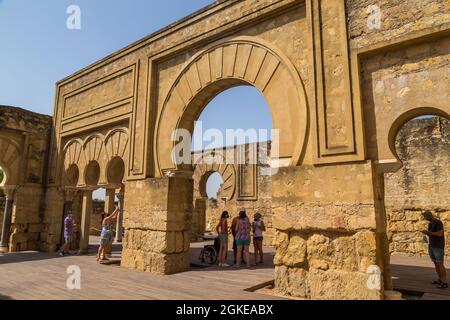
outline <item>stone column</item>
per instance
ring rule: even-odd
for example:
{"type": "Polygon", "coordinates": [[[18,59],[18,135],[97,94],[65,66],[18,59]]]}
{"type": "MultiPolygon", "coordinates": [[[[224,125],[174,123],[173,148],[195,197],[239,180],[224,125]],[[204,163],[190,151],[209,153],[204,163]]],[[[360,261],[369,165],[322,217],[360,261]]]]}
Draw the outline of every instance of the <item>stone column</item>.
{"type": "Polygon", "coordinates": [[[81,232],[80,245],[79,254],[84,254],[88,253],[89,240],[90,228],[90,223],[92,212],[92,196],[93,190],[83,190],[82,216],[81,227],[81,232]]]}
{"type": "Polygon", "coordinates": [[[190,219],[193,209],[193,187],[192,172],[175,172],[161,178],[152,178],[140,181],[126,182],[125,209],[127,213],[125,223],[126,231],[123,244],[121,267],[129,268],[161,274],[172,274],[189,270],[190,264],[189,248],[190,240],[190,219]]]}
{"type": "Polygon", "coordinates": [[[0,253],[9,253],[9,245],[10,231],[12,220],[12,214],[13,204],[15,192],[15,188],[6,187],[3,189],[6,198],[6,202],[5,204],[3,222],[1,238],[0,243],[0,253]]]}
{"type": "Polygon", "coordinates": [[[378,300],[383,298],[383,267],[385,263],[382,258],[384,248],[380,246],[381,230],[378,219],[379,210],[376,203],[376,177],[374,173],[374,165],[370,160],[366,162],[323,166],[305,165],[298,167],[280,168],[278,173],[272,177],[272,202],[273,224],[276,229],[276,237],[275,241],[276,253],[274,260],[275,270],[275,286],[281,292],[287,295],[302,298],[318,300],[340,299],[369,299],[378,300]]]}
{"type": "Polygon", "coordinates": [[[122,189],[117,195],[118,199],[119,213],[116,222],[116,229],[115,242],[117,243],[121,243],[122,241],[123,218],[124,198],[124,193],[122,189]]]}

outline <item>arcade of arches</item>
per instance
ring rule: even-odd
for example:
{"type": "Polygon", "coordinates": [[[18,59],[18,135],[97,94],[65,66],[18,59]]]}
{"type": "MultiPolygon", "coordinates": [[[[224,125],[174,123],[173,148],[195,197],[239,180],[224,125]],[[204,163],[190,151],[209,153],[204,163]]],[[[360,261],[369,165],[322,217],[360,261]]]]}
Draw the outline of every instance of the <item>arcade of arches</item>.
{"type": "Polygon", "coordinates": [[[62,217],[78,200],[82,207],[80,251],[86,249],[93,189],[103,187],[111,199],[120,195],[124,233],[121,267],[165,274],[181,272],[189,268],[189,243],[195,228],[201,233],[204,223],[195,213],[203,209],[202,177],[216,170],[226,179],[245,182],[232,185],[225,181],[219,197],[241,201],[258,201],[270,211],[273,242],[276,248],[275,286],[282,294],[311,299],[383,299],[391,287],[386,213],[384,176],[403,167],[395,148],[395,137],[404,123],[418,116],[432,114],[449,118],[450,18],[448,1],[275,0],[246,1],[229,0],[216,2],[202,10],[58,82],[53,118],[2,107],[0,138],[0,164],[6,175],[1,185],[6,197],[1,247],[5,251],[38,250],[53,251],[60,245],[62,217]],[[273,171],[268,188],[258,188],[258,168],[198,164],[178,166],[174,163],[172,134],[175,129],[194,130],[194,123],[208,102],[221,92],[237,85],[252,85],[260,91],[269,105],[275,129],[279,129],[279,152],[272,154],[269,163],[273,171]],[[377,4],[383,13],[380,30],[369,28],[367,6],[377,4]],[[267,201],[258,197],[262,189],[267,201]]]}

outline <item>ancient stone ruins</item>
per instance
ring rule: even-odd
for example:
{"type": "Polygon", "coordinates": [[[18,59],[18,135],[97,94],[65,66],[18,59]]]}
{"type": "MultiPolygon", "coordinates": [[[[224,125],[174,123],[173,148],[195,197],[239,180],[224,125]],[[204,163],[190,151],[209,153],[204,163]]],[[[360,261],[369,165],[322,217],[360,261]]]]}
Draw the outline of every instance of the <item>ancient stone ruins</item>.
{"type": "MultiPolygon", "coordinates": [[[[41,250],[54,251],[60,246],[63,214],[72,209],[81,222],[80,252],[87,250],[91,223],[92,191],[100,187],[106,188],[105,211],[112,210],[115,194],[119,194],[123,210],[118,229],[124,228],[121,267],[163,274],[179,273],[189,269],[189,247],[191,239],[200,236],[224,207],[235,213],[241,206],[263,212],[270,228],[266,242],[276,248],[274,279],[277,289],[285,295],[315,299],[384,299],[391,289],[389,253],[426,254],[424,244],[417,232],[421,226],[420,211],[427,207],[438,213],[450,229],[449,146],[450,80],[450,2],[446,0],[229,0],[219,1],[87,67],[57,83],[53,118],[10,107],[0,107],[0,165],[4,172],[2,187],[4,195],[1,246],[3,251],[41,250]],[[193,130],[194,122],[210,100],[222,91],[238,85],[254,86],[263,94],[271,110],[274,128],[279,130],[279,152],[268,161],[275,174],[268,176],[261,175],[262,166],[251,164],[232,165],[213,161],[181,165],[174,164],[172,132],[176,129],[193,130]],[[223,175],[224,181],[216,208],[209,208],[205,196],[205,180],[215,170],[223,175]],[[440,117],[422,119],[406,122],[424,114],[440,117]]],[[[222,150],[207,150],[215,160],[222,150]]]]}

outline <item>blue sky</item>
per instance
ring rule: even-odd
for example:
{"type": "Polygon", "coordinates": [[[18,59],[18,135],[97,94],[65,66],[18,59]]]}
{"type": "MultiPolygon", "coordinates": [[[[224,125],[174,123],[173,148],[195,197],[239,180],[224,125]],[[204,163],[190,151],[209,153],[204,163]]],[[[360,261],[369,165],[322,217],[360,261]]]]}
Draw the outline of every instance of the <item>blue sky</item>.
{"type": "MultiPolygon", "coordinates": [[[[135,0],[131,1],[101,0],[0,0],[0,105],[10,105],[20,107],[40,113],[52,115],[53,111],[55,83],[59,80],[88,65],[205,6],[213,2],[212,0],[135,0]],[[69,16],[66,11],[70,5],[78,5],[81,10],[81,30],[69,30],[66,26],[66,21],[69,16]]],[[[222,131],[235,128],[250,129],[271,128],[271,115],[264,99],[257,90],[251,87],[238,87],[224,92],[216,97],[206,108],[199,119],[203,124],[203,129],[216,128],[222,131]]],[[[208,189],[216,189],[219,179],[212,186],[210,182],[208,189]]]]}

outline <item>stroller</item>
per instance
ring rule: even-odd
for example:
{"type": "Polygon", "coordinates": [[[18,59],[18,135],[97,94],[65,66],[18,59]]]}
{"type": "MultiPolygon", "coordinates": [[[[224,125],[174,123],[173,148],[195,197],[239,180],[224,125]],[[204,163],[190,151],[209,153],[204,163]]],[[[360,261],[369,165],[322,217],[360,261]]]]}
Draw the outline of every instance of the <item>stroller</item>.
{"type": "Polygon", "coordinates": [[[220,242],[219,238],[215,238],[214,240],[214,244],[205,245],[203,249],[202,249],[200,253],[199,260],[203,263],[214,264],[217,262],[218,258],[218,254],[220,250],[220,242]]]}

